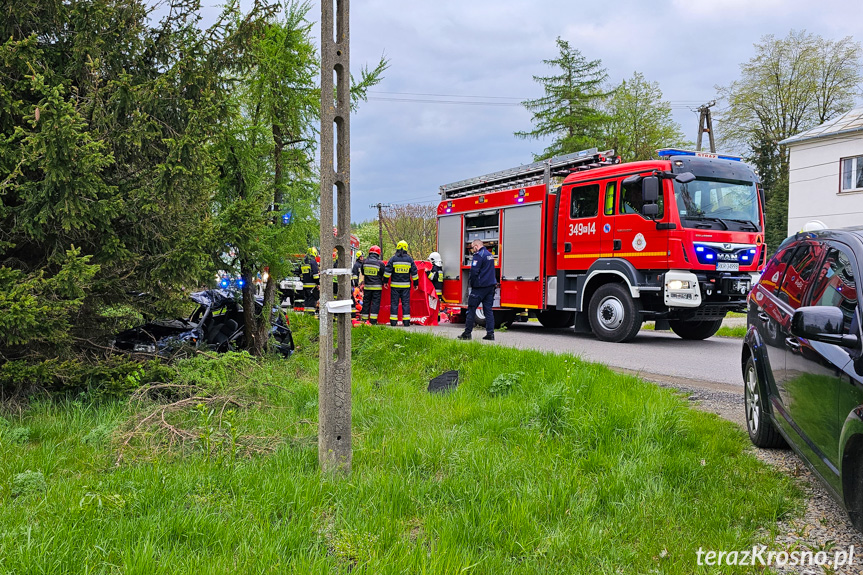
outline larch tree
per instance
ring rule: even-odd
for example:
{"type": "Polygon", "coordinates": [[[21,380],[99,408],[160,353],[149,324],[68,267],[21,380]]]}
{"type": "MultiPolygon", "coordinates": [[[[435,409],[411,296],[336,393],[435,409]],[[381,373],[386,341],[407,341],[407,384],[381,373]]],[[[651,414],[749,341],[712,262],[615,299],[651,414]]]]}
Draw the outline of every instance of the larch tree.
{"type": "Polygon", "coordinates": [[[558,36],[556,43],[560,53],[557,57],[542,62],[560,73],[549,76],[534,76],[534,80],[541,84],[545,93],[542,97],[522,102],[525,108],[532,113],[533,130],[516,132],[515,136],[522,139],[553,139],[548,147],[540,154],[535,155],[536,161],[597,146],[603,139],[603,128],[609,118],[603,110],[603,101],[611,94],[604,88],[608,76],[600,60],[589,60],[577,49],[558,36]]]}

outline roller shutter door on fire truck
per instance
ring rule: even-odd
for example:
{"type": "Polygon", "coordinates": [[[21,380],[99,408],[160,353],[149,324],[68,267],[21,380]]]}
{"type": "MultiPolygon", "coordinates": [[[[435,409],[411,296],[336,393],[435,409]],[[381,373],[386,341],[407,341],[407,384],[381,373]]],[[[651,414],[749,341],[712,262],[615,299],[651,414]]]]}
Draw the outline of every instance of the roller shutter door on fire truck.
{"type": "Polygon", "coordinates": [[[542,248],[541,244],[542,234],[542,206],[538,204],[503,209],[503,238],[500,252],[502,261],[501,274],[501,306],[514,305],[536,307],[542,296],[542,281],[540,270],[542,248]]]}
{"type": "Polygon", "coordinates": [[[443,274],[445,279],[458,279],[460,274],[462,259],[463,248],[462,227],[462,215],[438,217],[438,241],[437,250],[441,255],[443,266],[443,274]]]}

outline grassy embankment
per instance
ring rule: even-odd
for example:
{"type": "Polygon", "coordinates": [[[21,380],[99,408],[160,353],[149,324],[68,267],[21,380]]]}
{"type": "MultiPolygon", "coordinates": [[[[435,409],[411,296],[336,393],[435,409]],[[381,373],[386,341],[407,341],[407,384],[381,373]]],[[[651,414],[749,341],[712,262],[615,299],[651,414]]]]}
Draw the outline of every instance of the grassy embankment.
{"type": "Polygon", "coordinates": [[[347,480],[321,476],[316,465],[317,353],[314,322],[293,318],[300,350],[293,358],[255,363],[236,353],[211,362],[200,358],[179,364],[174,385],[143,394],[141,400],[41,400],[0,419],[0,573],[388,573],[707,573],[709,568],[695,566],[697,548],[738,551],[773,539],[757,532],[799,507],[800,495],[790,481],[749,455],[744,432],[712,415],[694,411],[671,392],[571,357],[453,341],[386,328],[361,327],[354,330],[353,472],[347,480]],[[448,369],[460,369],[462,381],[457,391],[437,396],[425,392],[428,379],[448,369]]]}

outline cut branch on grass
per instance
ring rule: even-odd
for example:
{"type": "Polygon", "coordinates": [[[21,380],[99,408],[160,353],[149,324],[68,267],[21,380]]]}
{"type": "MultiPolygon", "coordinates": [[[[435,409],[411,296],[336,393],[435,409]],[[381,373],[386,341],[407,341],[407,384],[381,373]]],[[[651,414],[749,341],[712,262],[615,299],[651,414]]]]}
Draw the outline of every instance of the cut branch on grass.
{"type": "MultiPolygon", "coordinates": [[[[223,416],[226,408],[230,405],[242,409],[248,409],[253,403],[243,403],[233,396],[225,395],[213,396],[192,395],[168,404],[161,404],[147,412],[139,413],[132,418],[126,427],[131,429],[119,435],[121,441],[115,466],[119,466],[124,459],[127,451],[136,440],[143,442],[148,438],[157,438],[157,444],[152,448],[156,450],[161,446],[165,446],[169,452],[176,445],[182,447],[201,441],[202,437],[207,437],[207,441],[202,441],[202,446],[207,452],[208,458],[214,449],[221,449],[230,444],[232,459],[238,455],[245,457],[272,452],[282,440],[277,437],[262,437],[250,435],[230,435],[229,430],[223,427],[223,416]],[[208,422],[202,427],[199,422],[184,426],[182,422],[172,420],[170,416],[197,409],[202,412],[219,410],[218,428],[208,428],[208,422]]],[[[192,394],[197,390],[195,386],[175,384],[158,384],[144,387],[137,391],[133,397],[139,401],[146,400],[150,392],[168,389],[186,391],[192,394]]]]}

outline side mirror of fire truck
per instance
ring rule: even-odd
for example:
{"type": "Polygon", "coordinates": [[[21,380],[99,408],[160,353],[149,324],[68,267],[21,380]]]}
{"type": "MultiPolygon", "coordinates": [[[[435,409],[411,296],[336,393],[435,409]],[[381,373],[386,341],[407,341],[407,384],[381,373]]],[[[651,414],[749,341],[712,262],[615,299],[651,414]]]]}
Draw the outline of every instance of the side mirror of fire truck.
{"type": "Polygon", "coordinates": [[[655,204],[647,204],[643,205],[642,209],[642,213],[646,218],[651,219],[655,219],[659,212],[659,205],[655,204]]]}
{"type": "Polygon", "coordinates": [[[655,176],[644,177],[642,184],[642,199],[645,204],[654,204],[657,202],[659,195],[659,179],[655,176]]]}

